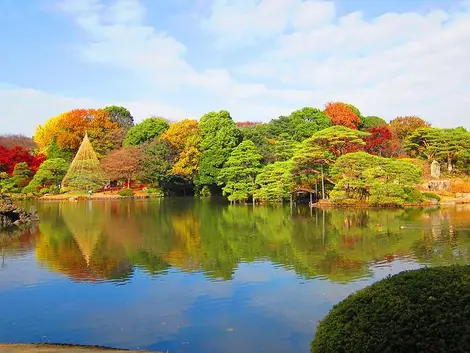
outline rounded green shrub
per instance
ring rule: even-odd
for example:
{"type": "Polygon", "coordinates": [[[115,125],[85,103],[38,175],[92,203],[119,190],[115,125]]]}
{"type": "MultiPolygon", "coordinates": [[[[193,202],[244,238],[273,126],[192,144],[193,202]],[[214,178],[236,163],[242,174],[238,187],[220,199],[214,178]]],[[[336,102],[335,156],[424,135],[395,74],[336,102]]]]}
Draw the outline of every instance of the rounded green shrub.
{"type": "Polygon", "coordinates": [[[133,197],[134,195],[134,194],[133,190],[126,188],[127,189],[123,189],[118,192],[118,195],[122,197],[133,197]]]}
{"type": "Polygon", "coordinates": [[[200,190],[199,195],[201,197],[211,197],[211,192],[209,187],[207,186],[202,186],[204,187],[200,190]]]}
{"type": "Polygon", "coordinates": [[[319,324],[315,338],[311,345],[311,353],[365,352],[428,352],[470,352],[470,266],[449,266],[407,271],[389,277],[353,294],[335,306],[319,324]]]}
{"type": "Polygon", "coordinates": [[[408,188],[404,188],[404,190],[406,194],[405,201],[409,203],[420,203],[424,201],[424,198],[422,194],[418,189],[410,187],[406,187],[408,188]]]}
{"type": "Polygon", "coordinates": [[[430,199],[438,201],[441,201],[441,197],[438,195],[434,193],[430,192],[425,192],[421,194],[427,199],[430,199]]]}
{"type": "Polygon", "coordinates": [[[161,189],[157,188],[149,188],[146,190],[147,194],[148,195],[154,197],[163,197],[164,195],[163,191],[161,189]]]}

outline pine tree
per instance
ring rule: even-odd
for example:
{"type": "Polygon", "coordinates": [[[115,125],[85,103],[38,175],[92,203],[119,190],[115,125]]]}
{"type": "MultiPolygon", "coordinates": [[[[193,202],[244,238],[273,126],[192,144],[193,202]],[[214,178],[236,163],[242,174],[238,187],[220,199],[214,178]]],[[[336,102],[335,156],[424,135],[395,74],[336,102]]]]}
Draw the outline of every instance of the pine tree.
{"type": "Polygon", "coordinates": [[[87,133],[85,136],[75,157],[72,162],[62,182],[62,186],[72,190],[93,190],[101,187],[105,184],[106,180],[98,159],[89,139],[87,133]]]}
{"type": "Polygon", "coordinates": [[[223,193],[228,196],[228,201],[246,202],[253,194],[256,188],[255,179],[261,168],[261,163],[262,157],[253,142],[249,140],[246,140],[241,143],[233,150],[224,167],[219,174],[219,185],[223,185],[223,193]]]}

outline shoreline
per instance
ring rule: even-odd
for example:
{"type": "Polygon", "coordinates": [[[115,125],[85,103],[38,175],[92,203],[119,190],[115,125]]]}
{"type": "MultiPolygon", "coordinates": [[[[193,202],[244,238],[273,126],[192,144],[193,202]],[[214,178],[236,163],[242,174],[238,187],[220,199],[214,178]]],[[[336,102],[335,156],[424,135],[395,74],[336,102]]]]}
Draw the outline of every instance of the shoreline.
{"type": "MultiPolygon", "coordinates": [[[[335,208],[366,209],[366,208],[373,209],[392,209],[414,207],[428,207],[449,206],[463,204],[470,204],[470,197],[448,197],[442,197],[441,201],[433,201],[429,200],[421,203],[405,203],[402,205],[372,205],[365,202],[338,204],[331,203],[330,201],[321,201],[314,203],[311,207],[328,209],[335,208]]],[[[116,192],[112,191],[98,192],[91,195],[85,194],[75,194],[71,193],[48,195],[30,198],[33,200],[46,202],[49,201],[68,201],[72,202],[83,201],[127,200],[131,200],[158,199],[167,196],[154,195],[150,195],[146,192],[141,190],[134,190],[134,196],[121,196],[116,192]]],[[[267,205],[264,202],[258,205],[267,205]]],[[[289,204],[288,202],[284,204],[289,204]]]]}
{"type": "Polygon", "coordinates": [[[99,346],[80,345],[68,344],[45,343],[35,344],[24,344],[4,343],[0,343],[0,353],[90,353],[88,352],[102,353],[160,353],[156,351],[150,352],[151,351],[118,349],[114,348],[99,346]]]}
{"type": "Polygon", "coordinates": [[[66,193],[64,194],[50,195],[46,195],[36,198],[36,200],[43,201],[66,201],[95,200],[108,200],[131,199],[145,199],[156,198],[149,195],[145,192],[140,190],[134,190],[134,196],[126,197],[128,196],[120,196],[117,192],[111,191],[100,192],[94,193],[90,195],[86,194],[70,194],[66,193]]]}

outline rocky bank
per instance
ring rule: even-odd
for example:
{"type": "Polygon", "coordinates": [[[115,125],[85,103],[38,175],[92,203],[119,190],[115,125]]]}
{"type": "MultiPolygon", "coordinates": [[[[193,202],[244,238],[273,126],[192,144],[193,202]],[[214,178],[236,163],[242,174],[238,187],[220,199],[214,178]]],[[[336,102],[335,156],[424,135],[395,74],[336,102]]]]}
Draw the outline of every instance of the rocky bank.
{"type": "Polygon", "coordinates": [[[0,229],[3,228],[13,227],[15,226],[19,227],[28,225],[34,222],[38,221],[38,215],[34,212],[28,212],[24,209],[14,204],[9,198],[0,195],[0,229]]]}

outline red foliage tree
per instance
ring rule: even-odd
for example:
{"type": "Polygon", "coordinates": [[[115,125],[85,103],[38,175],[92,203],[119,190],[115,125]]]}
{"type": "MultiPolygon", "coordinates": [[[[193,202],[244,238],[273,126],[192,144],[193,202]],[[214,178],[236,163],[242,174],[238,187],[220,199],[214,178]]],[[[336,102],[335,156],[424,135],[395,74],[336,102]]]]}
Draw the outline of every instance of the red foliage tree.
{"type": "Polygon", "coordinates": [[[332,125],[340,125],[345,126],[352,129],[358,129],[361,123],[361,119],[347,104],[340,102],[331,102],[326,104],[325,109],[325,114],[330,118],[332,125]]]}
{"type": "Polygon", "coordinates": [[[0,171],[6,172],[11,176],[17,163],[23,162],[27,163],[32,172],[33,176],[36,173],[39,167],[45,159],[46,159],[44,155],[33,155],[25,148],[20,146],[16,146],[10,149],[5,148],[4,146],[0,145],[0,171]]]}
{"type": "Polygon", "coordinates": [[[236,126],[239,128],[242,128],[255,126],[260,124],[260,122],[256,122],[246,121],[244,122],[236,122],[236,126]]]}
{"type": "Polygon", "coordinates": [[[392,150],[392,133],[390,129],[387,125],[382,125],[369,128],[367,132],[371,133],[371,135],[364,138],[364,140],[366,143],[365,149],[368,153],[385,157],[390,157],[392,150]]]}

